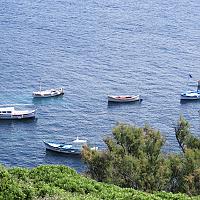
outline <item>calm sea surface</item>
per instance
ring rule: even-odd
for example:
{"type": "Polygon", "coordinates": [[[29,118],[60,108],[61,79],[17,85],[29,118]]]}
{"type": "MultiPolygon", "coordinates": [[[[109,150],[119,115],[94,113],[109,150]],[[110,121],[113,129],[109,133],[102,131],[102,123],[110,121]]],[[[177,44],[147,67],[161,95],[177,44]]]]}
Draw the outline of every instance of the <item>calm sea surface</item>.
{"type": "MultiPolygon", "coordinates": [[[[37,108],[37,120],[0,122],[0,163],[6,166],[15,166],[32,167],[44,164],[63,164],[81,171],[84,167],[83,163],[77,158],[46,152],[43,141],[66,141],[73,140],[77,136],[86,138],[100,147],[104,146],[102,139],[105,135],[110,134],[117,122],[124,122],[139,126],[146,124],[160,130],[166,138],[165,151],[177,151],[178,147],[174,133],[174,127],[181,113],[189,121],[193,133],[200,137],[200,117],[198,113],[200,102],[180,103],[179,94],[187,88],[188,74],[192,73],[194,82],[200,78],[200,0],[165,1],[159,0],[152,1],[136,0],[113,0],[107,1],[87,0],[83,1],[71,0],[0,0],[0,104],[34,104],[37,108]],[[63,87],[66,94],[62,97],[33,101],[31,93],[39,88],[39,79],[42,79],[42,88],[63,87]],[[140,94],[143,98],[142,104],[107,105],[107,94],[115,95],[140,94]]],[[[196,86],[190,86],[192,90],[196,86]]]]}

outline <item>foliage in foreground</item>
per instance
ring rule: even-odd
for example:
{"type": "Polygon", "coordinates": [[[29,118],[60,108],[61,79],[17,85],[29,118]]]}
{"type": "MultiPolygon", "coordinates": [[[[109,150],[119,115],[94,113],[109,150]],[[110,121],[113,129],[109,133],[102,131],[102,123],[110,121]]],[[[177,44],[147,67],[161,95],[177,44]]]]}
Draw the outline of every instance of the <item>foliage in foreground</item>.
{"type": "Polygon", "coordinates": [[[150,194],[134,190],[135,189],[123,189],[117,186],[97,182],[88,178],[86,178],[78,174],[73,170],[65,166],[40,166],[36,168],[32,169],[18,168],[12,168],[8,169],[0,165],[0,200],[43,200],[62,200],[66,199],[75,200],[83,199],[88,200],[94,200],[103,199],[107,200],[114,199],[112,200],[124,199],[131,200],[129,199],[146,200],[198,200],[200,197],[193,197],[191,198],[186,195],[182,194],[175,194],[163,192],[157,192],[153,194],[150,194]]]}
{"type": "Polygon", "coordinates": [[[95,151],[85,148],[83,152],[83,158],[88,167],[88,175],[92,178],[98,181],[115,184],[121,187],[132,188],[149,192],[160,191],[164,191],[176,193],[180,192],[182,193],[186,193],[191,196],[194,195],[200,195],[200,139],[194,136],[190,132],[188,122],[181,116],[175,129],[175,134],[179,145],[182,151],[180,154],[175,154],[167,155],[162,153],[162,148],[165,142],[165,140],[160,133],[161,132],[155,130],[148,126],[144,126],[143,128],[134,127],[126,124],[118,124],[113,130],[113,137],[107,137],[104,141],[107,146],[107,150],[101,152],[95,151]]]}

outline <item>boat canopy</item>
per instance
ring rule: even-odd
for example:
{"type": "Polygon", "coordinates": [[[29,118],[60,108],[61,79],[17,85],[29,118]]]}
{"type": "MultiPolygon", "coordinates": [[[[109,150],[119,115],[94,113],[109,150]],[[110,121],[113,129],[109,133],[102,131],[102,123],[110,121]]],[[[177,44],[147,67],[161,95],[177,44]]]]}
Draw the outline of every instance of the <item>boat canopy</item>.
{"type": "Polygon", "coordinates": [[[2,107],[4,108],[0,108],[0,111],[14,111],[15,110],[14,107],[2,107]]]}
{"type": "Polygon", "coordinates": [[[80,140],[77,136],[76,140],[75,140],[71,143],[79,144],[83,143],[87,143],[87,140],[80,140]]]}

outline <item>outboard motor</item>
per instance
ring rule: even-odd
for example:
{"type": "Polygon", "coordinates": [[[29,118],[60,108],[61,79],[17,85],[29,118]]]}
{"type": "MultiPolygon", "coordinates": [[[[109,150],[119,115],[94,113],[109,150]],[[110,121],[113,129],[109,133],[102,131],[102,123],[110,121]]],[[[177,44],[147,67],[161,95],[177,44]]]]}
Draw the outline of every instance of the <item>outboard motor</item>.
{"type": "Polygon", "coordinates": [[[200,80],[198,80],[197,92],[200,92],[200,80]]]}

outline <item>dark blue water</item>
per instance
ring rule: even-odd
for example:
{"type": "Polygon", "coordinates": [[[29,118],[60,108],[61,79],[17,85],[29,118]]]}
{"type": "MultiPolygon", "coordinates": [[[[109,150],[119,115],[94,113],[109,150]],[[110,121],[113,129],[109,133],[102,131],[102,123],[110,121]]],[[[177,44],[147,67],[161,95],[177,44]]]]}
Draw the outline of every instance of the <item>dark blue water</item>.
{"type": "Polygon", "coordinates": [[[0,163],[9,166],[20,166],[31,167],[43,164],[64,164],[79,170],[83,169],[83,165],[79,158],[70,157],[46,152],[43,144],[43,140],[67,141],[73,139],[77,136],[87,138],[98,146],[103,146],[103,137],[110,133],[117,122],[124,122],[139,126],[146,124],[160,130],[166,138],[165,151],[177,151],[178,147],[174,134],[174,127],[181,113],[189,121],[193,133],[199,136],[200,120],[198,113],[200,106],[200,101],[181,104],[179,98],[179,94],[186,89],[188,74],[192,73],[194,81],[200,79],[200,2],[196,0],[183,0],[179,2],[174,0],[164,1],[159,0],[151,1],[128,0],[124,1],[113,0],[107,1],[87,0],[83,1],[49,0],[1,0],[0,5],[0,104],[34,104],[37,108],[37,120],[1,122],[0,127],[0,163]],[[39,88],[39,79],[42,79],[42,88],[64,87],[66,94],[62,97],[33,101],[31,93],[39,88]],[[141,104],[107,105],[107,94],[115,95],[130,94],[140,94],[144,99],[141,104]]]}

